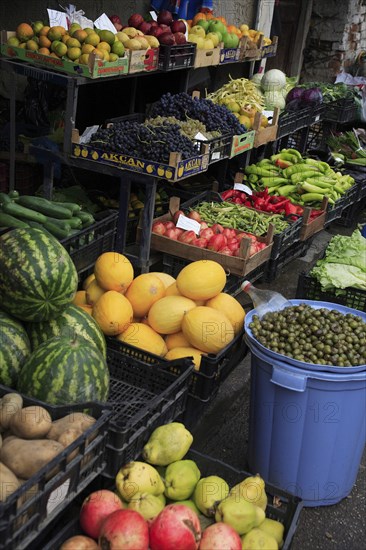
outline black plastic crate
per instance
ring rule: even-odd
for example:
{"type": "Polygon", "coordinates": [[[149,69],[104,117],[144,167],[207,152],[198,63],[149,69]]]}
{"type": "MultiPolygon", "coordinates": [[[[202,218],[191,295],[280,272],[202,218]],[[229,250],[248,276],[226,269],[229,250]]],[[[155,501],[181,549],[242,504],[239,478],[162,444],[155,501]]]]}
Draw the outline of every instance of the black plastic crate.
{"type": "Polygon", "coordinates": [[[300,234],[302,226],[303,220],[301,216],[296,220],[290,220],[286,218],[289,224],[289,227],[280,233],[275,233],[273,237],[273,245],[271,253],[271,260],[275,260],[286,250],[300,239],[300,234]]]}
{"type": "Polygon", "coordinates": [[[109,210],[95,214],[96,222],[74,235],[60,241],[71,257],[76,267],[78,274],[84,272],[94,265],[96,260],[102,253],[114,250],[117,228],[118,212],[115,210],[109,210]]]}
{"type": "MultiPolygon", "coordinates": [[[[108,436],[108,425],[112,412],[104,405],[100,403],[88,403],[64,406],[52,406],[31,398],[23,396],[24,406],[37,405],[41,406],[48,410],[53,420],[59,419],[73,412],[85,412],[96,418],[96,422],[76,440],[27,481],[4,502],[0,502],[0,549],[12,549],[21,550],[27,548],[60,513],[98,476],[102,473],[106,465],[106,458],[105,447],[108,436]],[[75,450],[79,453],[74,458],[70,457],[75,450]],[[33,491],[28,499],[25,494],[29,491],[33,491]]],[[[0,386],[0,397],[15,390],[0,386]]]]}
{"type": "MultiPolygon", "coordinates": [[[[266,512],[266,517],[281,522],[284,526],[284,539],[282,550],[289,550],[298,525],[300,515],[302,508],[302,500],[289,493],[266,482],[266,490],[268,501],[266,512]]],[[[213,475],[221,477],[228,483],[230,488],[242,481],[253,474],[243,470],[239,470],[219,460],[203,454],[192,449],[187,453],[186,458],[195,461],[201,473],[201,477],[205,477],[213,475]]],[[[55,530],[55,534],[42,544],[42,550],[56,550],[69,538],[82,533],[77,516],[70,520],[70,516],[66,514],[64,522],[68,522],[63,528],[55,530]]]]}
{"type": "Polygon", "coordinates": [[[323,119],[323,116],[326,108],[325,104],[320,104],[310,109],[309,118],[309,125],[312,125],[317,123],[323,119]]]}
{"type": "Polygon", "coordinates": [[[166,45],[160,45],[159,52],[158,69],[164,71],[169,71],[193,67],[194,65],[196,53],[196,44],[192,43],[188,43],[180,45],[174,45],[170,46],[166,45]]]}
{"type": "Polygon", "coordinates": [[[292,133],[298,128],[297,124],[298,116],[296,112],[288,111],[285,110],[284,112],[280,114],[278,121],[278,125],[277,140],[292,133]]]}
{"type": "Polygon", "coordinates": [[[357,105],[353,99],[340,99],[326,104],[326,107],[323,114],[323,119],[329,121],[336,122],[342,124],[356,120],[358,117],[358,109],[357,105]]]}
{"type": "Polygon", "coordinates": [[[347,288],[343,290],[332,290],[322,291],[320,283],[313,277],[309,274],[302,272],[299,276],[297,285],[296,298],[299,299],[315,300],[340,304],[355,309],[366,312],[366,291],[364,290],[353,288],[347,288]]]}
{"type": "Polygon", "coordinates": [[[312,239],[308,239],[304,241],[299,241],[292,245],[279,255],[277,259],[269,260],[264,278],[266,282],[270,282],[274,280],[278,275],[281,270],[291,261],[306,254],[307,251],[311,245],[312,239]]]}
{"type": "Polygon", "coordinates": [[[336,224],[345,227],[351,227],[356,225],[359,214],[366,206],[366,196],[364,198],[352,204],[343,210],[341,217],[335,221],[336,224]]]}
{"type": "Polygon", "coordinates": [[[212,164],[216,162],[224,159],[229,158],[231,151],[233,136],[232,134],[226,134],[213,138],[205,140],[194,140],[199,146],[200,153],[203,154],[208,151],[209,153],[209,164],[212,164]]]}
{"type": "Polygon", "coordinates": [[[328,204],[325,221],[324,226],[326,228],[329,224],[338,219],[341,218],[344,208],[345,210],[346,204],[346,196],[344,195],[338,199],[336,200],[334,205],[328,204]]]}

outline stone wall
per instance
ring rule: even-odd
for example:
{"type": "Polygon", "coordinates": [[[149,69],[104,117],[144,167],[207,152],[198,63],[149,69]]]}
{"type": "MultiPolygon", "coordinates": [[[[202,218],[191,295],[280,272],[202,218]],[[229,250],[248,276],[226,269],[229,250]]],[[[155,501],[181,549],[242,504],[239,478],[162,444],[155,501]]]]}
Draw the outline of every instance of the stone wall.
{"type": "Polygon", "coordinates": [[[327,0],[314,0],[311,22],[304,54],[304,61],[301,76],[301,81],[317,81],[334,82],[335,76],[342,70],[350,71],[359,53],[366,50],[366,0],[327,0]]]}

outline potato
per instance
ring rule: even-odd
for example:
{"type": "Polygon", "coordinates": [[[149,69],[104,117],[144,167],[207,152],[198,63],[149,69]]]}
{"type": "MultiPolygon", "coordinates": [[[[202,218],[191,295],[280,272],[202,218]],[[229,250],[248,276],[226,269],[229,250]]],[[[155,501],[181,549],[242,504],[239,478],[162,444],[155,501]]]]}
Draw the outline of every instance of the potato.
{"type": "Polygon", "coordinates": [[[52,419],[48,411],[43,407],[31,405],[33,406],[25,407],[15,413],[10,420],[10,428],[15,435],[21,438],[28,439],[40,439],[46,436],[52,425],[52,419]]]}
{"type": "Polygon", "coordinates": [[[62,444],[55,441],[41,440],[27,440],[18,438],[14,438],[0,449],[0,460],[19,478],[28,479],[53,459],[57,455],[64,450],[62,444]]]}
{"type": "Polygon", "coordinates": [[[88,537],[80,535],[77,535],[65,541],[59,549],[60,550],[97,550],[100,548],[96,542],[92,539],[88,537]]]}
{"type": "Polygon", "coordinates": [[[84,432],[92,426],[96,421],[96,419],[86,414],[80,412],[76,412],[68,415],[62,418],[52,422],[51,428],[47,435],[47,439],[52,439],[58,441],[61,434],[70,428],[76,429],[81,432],[84,432]]]}
{"type": "MultiPolygon", "coordinates": [[[[65,448],[69,446],[72,443],[79,437],[83,434],[83,433],[75,428],[69,428],[63,432],[60,436],[58,440],[58,442],[62,444],[65,448]]],[[[68,457],[68,461],[72,460],[79,453],[79,449],[77,448],[72,452],[70,453],[68,457]]]]}
{"type": "Polygon", "coordinates": [[[11,470],[4,464],[0,461],[0,502],[4,502],[8,496],[9,496],[19,488],[20,484],[17,478],[11,470]]]}
{"type": "Polygon", "coordinates": [[[21,409],[23,405],[23,399],[19,394],[13,393],[5,394],[0,401],[0,432],[1,432],[9,428],[11,418],[15,413],[21,409]]]}

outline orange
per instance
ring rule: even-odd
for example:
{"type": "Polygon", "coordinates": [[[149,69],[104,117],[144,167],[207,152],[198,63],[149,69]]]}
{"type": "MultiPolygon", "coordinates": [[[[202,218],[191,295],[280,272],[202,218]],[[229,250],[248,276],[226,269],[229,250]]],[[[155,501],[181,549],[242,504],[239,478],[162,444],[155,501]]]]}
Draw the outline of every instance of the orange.
{"type": "Polygon", "coordinates": [[[18,39],[22,42],[26,42],[31,39],[34,35],[34,32],[32,28],[29,24],[25,23],[21,23],[16,29],[16,35],[18,39]]]}
{"type": "Polygon", "coordinates": [[[62,41],[65,45],[67,42],[70,38],[71,37],[67,34],[63,35],[61,38],[61,43],[62,41]]]}
{"type": "Polygon", "coordinates": [[[38,51],[38,53],[45,55],[50,55],[50,50],[46,47],[41,47],[38,51]]]}
{"type": "Polygon", "coordinates": [[[51,41],[44,35],[40,35],[39,38],[39,44],[41,48],[47,48],[49,49],[51,45],[51,41]]]}
{"type": "Polygon", "coordinates": [[[50,26],[44,26],[38,34],[40,36],[47,36],[49,29],[50,31],[50,26]]]}
{"type": "Polygon", "coordinates": [[[200,20],[206,20],[207,18],[205,14],[203,13],[197,13],[192,20],[192,26],[196,25],[200,20]]]}
{"type": "Polygon", "coordinates": [[[28,40],[26,43],[26,48],[27,50],[36,51],[39,49],[37,42],[34,40],[28,40]]]}
{"type": "Polygon", "coordinates": [[[216,17],[213,17],[216,19],[220,21],[226,25],[227,25],[227,22],[225,18],[226,17],[220,16],[216,17]]]}
{"type": "Polygon", "coordinates": [[[77,39],[80,43],[83,43],[88,35],[86,31],[82,29],[78,29],[73,32],[72,37],[77,39]]]}

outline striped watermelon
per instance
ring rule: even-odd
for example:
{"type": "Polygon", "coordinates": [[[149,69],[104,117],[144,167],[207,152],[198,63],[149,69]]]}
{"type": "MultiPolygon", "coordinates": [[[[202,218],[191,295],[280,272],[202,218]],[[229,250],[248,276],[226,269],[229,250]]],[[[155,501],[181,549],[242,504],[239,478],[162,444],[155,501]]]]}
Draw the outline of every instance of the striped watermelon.
{"type": "Polygon", "coordinates": [[[0,311],[0,383],[10,387],[15,387],[20,369],[31,352],[31,345],[27,333],[22,324],[3,311],[0,311]]]}
{"type": "Polygon", "coordinates": [[[76,269],[69,255],[63,246],[51,235],[41,230],[33,228],[15,229],[6,233],[0,237],[0,302],[3,309],[15,317],[27,321],[42,321],[56,317],[72,301],[77,289],[78,277],[76,269]]]}
{"type": "Polygon", "coordinates": [[[20,392],[50,404],[56,405],[75,404],[94,400],[107,401],[109,389],[109,371],[105,360],[99,350],[82,338],[54,337],[39,346],[28,358],[24,364],[19,375],[17,388],[20,392]]]}
{"type": "Polygon", "coordinates": [[[76,305],[70,304],[59,316],[52,320],[35,323],[30,323],[26,326],[31,345],[33,350],[37,349],[42,343],[56,336],[67,336],[71,338],[75,336],[80,336],[86,339],[90,343],[96,346],[106,359],[106,343],[104,335],[99,326],[92,316],[76,305]]]}

